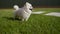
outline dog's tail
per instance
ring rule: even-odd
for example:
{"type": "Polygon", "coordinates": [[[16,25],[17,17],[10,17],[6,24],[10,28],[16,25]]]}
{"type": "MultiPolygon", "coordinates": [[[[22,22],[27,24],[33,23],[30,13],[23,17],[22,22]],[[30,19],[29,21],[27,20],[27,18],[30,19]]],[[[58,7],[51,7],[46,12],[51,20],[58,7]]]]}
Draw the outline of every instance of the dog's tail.
{"type": "Polygon", "coordinates": [[[13,7],[16,11],[17,9],[18,11],[19,7],[18,5],[14,5],[13,7]]]}

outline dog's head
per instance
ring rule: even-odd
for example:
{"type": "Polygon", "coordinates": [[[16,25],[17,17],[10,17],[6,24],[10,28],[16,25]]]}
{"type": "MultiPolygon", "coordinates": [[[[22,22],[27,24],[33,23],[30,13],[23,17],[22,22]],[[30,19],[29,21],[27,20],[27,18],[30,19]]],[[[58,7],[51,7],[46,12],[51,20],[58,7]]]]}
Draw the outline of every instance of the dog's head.
{"type": "Polygon", "coordinates": [[[24,6],[26,6],[27,9],[32,10],[33,8],[31,4],[27,2],[26,3],[24,6]]]}

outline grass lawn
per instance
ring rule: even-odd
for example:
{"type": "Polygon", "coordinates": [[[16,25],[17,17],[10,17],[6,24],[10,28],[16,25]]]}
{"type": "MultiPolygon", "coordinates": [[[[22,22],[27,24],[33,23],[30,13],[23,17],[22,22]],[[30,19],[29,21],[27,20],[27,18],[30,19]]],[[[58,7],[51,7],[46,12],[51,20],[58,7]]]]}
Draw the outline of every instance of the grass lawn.
{"type": "MultiPolygon", "coordinates": [[[[42,14],[36,15],[37,14],[34,15],[32,14],[29,19],[30,20],[22,22],[18,20],[13,20],[13,10],[11,9],[0,9],[0,34],[60,34],[60,17],[51,16],[47,16],[42,14]]],[[[60,8],[36,8],[32,10],[35,11],[41,11],[39,10],[44,11],[47,13],[48,12],[60,12],[60,8]]]]}

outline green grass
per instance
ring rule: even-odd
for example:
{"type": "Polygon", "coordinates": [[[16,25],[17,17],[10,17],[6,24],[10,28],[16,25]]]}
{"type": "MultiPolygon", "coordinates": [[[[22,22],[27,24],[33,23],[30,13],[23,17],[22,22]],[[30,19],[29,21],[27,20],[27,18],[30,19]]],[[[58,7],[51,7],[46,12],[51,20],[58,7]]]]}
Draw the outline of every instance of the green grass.
{"type": "MultiPolygon", "coordinates": [[[[0,34],[60,34],[60,17],[51,16],[47,16],[42,14],[36,15],[31,15],[28,21],[20,22],[22,21],[17,20],[13,20],[13,10],[11,9],[0,9],[0,34]]],[[[32,11],[41,11],[39,10],[49,12],[55,12],[53,11],[57,12],[55,11],[59,12],[60,10],[60,8],[36,8],[32,11]]]]}
{"type": "Polygon", "coordinates": [[[49,11],[58,12],[56,11],[60,12],[60,8],[34,8],[34,11],[49,11]]]}

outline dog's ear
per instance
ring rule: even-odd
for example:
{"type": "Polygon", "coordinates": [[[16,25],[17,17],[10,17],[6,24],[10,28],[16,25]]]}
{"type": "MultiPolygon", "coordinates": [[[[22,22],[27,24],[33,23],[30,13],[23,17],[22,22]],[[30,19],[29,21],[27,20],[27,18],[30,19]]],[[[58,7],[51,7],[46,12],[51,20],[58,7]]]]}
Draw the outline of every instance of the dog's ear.
{"type": "Polygon", "coordinates": [[[24,6],[25,6],[29,3],[27,1],[24,6]]]}
{"type": "Polygon", "coordinates": [[[26,5],[31,3],[27,2],[26,1],[26,5]]]}
{"type": "Polygon", "coordinates": [[[28,3],[30,2],[25,2],[28,3]]]}

